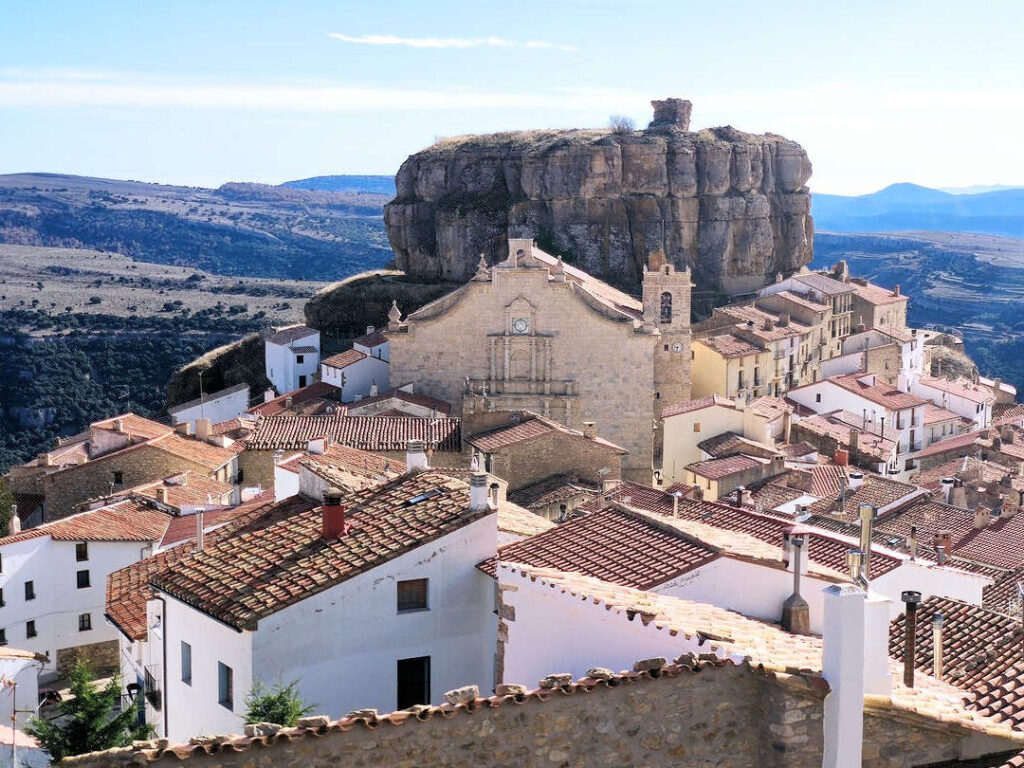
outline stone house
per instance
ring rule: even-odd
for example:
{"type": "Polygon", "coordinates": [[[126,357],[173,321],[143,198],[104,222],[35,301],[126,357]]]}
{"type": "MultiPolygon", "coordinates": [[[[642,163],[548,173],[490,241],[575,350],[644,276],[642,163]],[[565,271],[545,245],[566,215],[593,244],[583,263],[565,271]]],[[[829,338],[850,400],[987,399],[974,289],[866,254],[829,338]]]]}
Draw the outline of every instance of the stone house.
{"type": "Polygon", "coordinates": [[[636,299],[539,250],[530,240],[509,240],[509,259],[493,266],[482,263],[474,277],[464,286],[402,319],[394,307],[388,329],[393,380],[416,382],[417,391],[455,404],[460,412],[492,410],[528,410],[577,430],[590,420],[600,425],[606,438],[630,452],[623,459],[623,473],[648,482],[661,446],[660,415],[665,405],[688,400],[690,376],[690,276],[656,260],[644,274],[643,299],[636,299]]]}
{"type": "Polygon", "coordinates": [[[902,294],[898,285],[891,289],[886,289],[862,279],[852,278],[849,283],[854,287],[851,306],[852,316],[851,320],[853,328],[874,329],[880,328],[907,329],[907,317],[908,297],[902,294]]]}
{"type": "Polygon", "coordinates": [[[813,302],[830,306],[832,311],[820,351],[820,359],[828,359],[841,354],[841,340],[853,330],[852,313],[853,295],[856,291],[856,286],[849,283],[849,272],[845,262],[838,262],[831,275],[813,272],[800,273],[778,281],[765,287],[758,292],[760,297],[772,294],[787,292],[806,297],[813,302]]]}
{"type": "Polygon", "coordinates": [[[716,501],[737,488],[759,482],[784,471],[784,457],[764,458],[742,454],[737,454],[731,456],[708,459],[692,463],[685,467],[685,483],[701,488],[702,498],[710,501],[716,501]]]}
{"type": "Polygon", "coordinates": [[[235,483],[238,475],[237,451],[176,432],[174,428],[129,413],[92,424],[87,432],[64,441],[53,450],[38,455],[37,459],[11,469],[7,476],[9,486],[15,493],[36,495],[42,498],[37,511],[23,521],[26,527],[68,516],[78,503],[176,475],[191,472],[225,483],[235,483]]]}

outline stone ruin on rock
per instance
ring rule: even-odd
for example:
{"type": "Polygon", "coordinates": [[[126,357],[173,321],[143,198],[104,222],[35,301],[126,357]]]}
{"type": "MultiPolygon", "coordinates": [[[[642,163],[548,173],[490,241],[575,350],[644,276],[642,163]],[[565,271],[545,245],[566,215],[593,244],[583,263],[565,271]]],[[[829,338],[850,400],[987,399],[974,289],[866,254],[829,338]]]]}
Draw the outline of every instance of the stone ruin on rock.
{"type": "Polygon", "coordinates": [[[774,134],[753,135],[727,126],[690,132],[691,102],[680,99],[653,100],[654,118],[646,130],[536,130],[444,139],[405,160],[396,177],[397,197],[384,208],[387,231],[400,269],[417,277],[468,280],[474,273],[481,251],[491,264],[505,259],[508,238],[534,237],[540,246],[592,274],[636,293],[649,255],[662,252],[676,268],[690,267],[696,286],[695,297],[750,293],[781,274],[790,275],[812,259],[813,223],[810,214],[810,163],[801,145],[774,134]]]}

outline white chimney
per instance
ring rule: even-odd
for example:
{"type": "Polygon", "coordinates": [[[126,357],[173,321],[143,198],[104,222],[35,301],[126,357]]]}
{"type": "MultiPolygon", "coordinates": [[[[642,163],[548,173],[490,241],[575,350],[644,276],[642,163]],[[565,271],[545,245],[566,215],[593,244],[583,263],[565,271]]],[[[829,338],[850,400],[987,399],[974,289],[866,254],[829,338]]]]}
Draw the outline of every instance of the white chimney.
{"type": "Polygon", "coordinates": [[[377,396],[379,391],[376,383],[372,383],[370,387],[369,396],[373,397],[377,396]]]}
{"type": "Polygon", "coordinates": [[[849,487],[851,491],[857,491],[864,485],[864,476],[862,472],[854,471],[848,472],[849,487]]]}
{"type": "Polygon", "coordinates": [[[307,444],[307,452],[311,454],[320,455],[325,453],[327,445],[327,438],[322,436],[310,439],[307,444]]]}
{"type": "Polygon", "coordinates": [[[988,526],[991,520],[991,513],[984,505],[978,505],[974,512],[974,529],[982,529],[988,526]]]}
{"type": "Polygon", "coordinates": [[[275,393],[273,389],[269,389],[269,388],[264,391],[264,403],[272,401],[275,397],[275,393]]]}
{"type": "Polygon", "coordinates": [[[866,694],[877,695],[887,697],[891,696],[892,684],[888,663],[888,648],[890,621],[892,614],[892,600],[882,595],[868,591],[865,602],[864,686],[866,694]]]}
{"type": "Polygon", "coordinates": [[[823,768],[861,768],[863,735],[863,702],[865,691],[865,594],[857,585],[843,584],[824,588],[823,675],[831,688],[824,702],[824,745],[823,768]]]}
{"type": "Polygon", "coordinates": [[[195,423],[195,434],[196,438],[204,442],[208,442],[212,433],[212,424],[210,418],[198,418],[195,423]]]}
{"type": "Polygon", "coordinates": [[[195,512],[196,524],[196,551],[201,552],[204,550],[204,516],[202,508],[197,508],[195,512]]]}
{"type": "Polygon", "coordinates": [[[470,500],[469,509],[472,513],[490,509],[488,487],[488,476],[484,473],[476,472],[471,475],[470,480],[470,500]]]}
{"type": "Polygon", "coordinates": [[[949,503],[950,493],[956,480],[952,477],[943,477],[940,482],[941,484],[941,490],[944,503],[949,503]]]}
{"type": "Polygon", "coordinates": [[[14,534],[19,533],[22,529],[22,522],[18,513],[18,508],[16,504],[12,504],[10,508],[11,512],[11,517],[9,521],[9,534],[14,534]]]}
{"type": "Polygon", "coordinates": [[[428,462],[424,442],[421,440],[410,440],[407,445],[406,460],[407,472],[411,472],[428,469],[428,462]]]}
{"type": "Polygon", "coordinates": [[[366,326],[366,335],[370,335],[374,333],[375,331],[375,326],[371,325],[367,325],[369,326],[366,326]]]}

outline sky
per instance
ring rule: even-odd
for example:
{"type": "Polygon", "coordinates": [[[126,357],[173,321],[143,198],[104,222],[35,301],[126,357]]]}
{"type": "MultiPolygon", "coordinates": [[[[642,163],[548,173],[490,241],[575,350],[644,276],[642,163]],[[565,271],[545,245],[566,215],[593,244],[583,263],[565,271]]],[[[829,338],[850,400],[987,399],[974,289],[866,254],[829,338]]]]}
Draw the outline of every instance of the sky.
{"type": "Polygon", "coordinates": [[[1024,153],[1017,149],[1024,119],[1024,4],[1019,0],[699,0],[432,0],[388,1],[149,0],[142,2],[0,0],[0,173],[45,171],[202,186],[242,180],[269,183],[326,174],[394,174],[405,157],[443,136],[532,128],[606,127],[610,114],[627,115],[640,127],[650,121],[650,100],[674,96],[693,100],[693,129],[729,124],[744,131],[779,133],[804,145],[814,166],[811,191],[860,195],[903,180],[936,187],[1024,183],[1024,153]]]}

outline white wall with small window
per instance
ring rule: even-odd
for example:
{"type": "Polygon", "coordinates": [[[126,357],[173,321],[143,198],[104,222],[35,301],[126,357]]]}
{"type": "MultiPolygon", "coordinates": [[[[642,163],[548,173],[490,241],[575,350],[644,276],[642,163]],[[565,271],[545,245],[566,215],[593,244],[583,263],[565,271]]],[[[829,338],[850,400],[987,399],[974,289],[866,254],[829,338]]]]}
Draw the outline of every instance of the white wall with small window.
{"type": "Polygon", "coordinates": [[[53,539],[40,530],[39,534],[24,539],[25,533],[0,539],[0,642],[46,655],[50,658],[42,671],[42,679],[47,682],[56,675],[57,651],[64,649],[118,640],[117,630],[104,620],[106,575],[140,559],[150,545],[143,542],[66,541],[53,539]]]}
{"type": "Polygon", "coordinates": [[[265,343],[265,373],[279,395],[312,384],[319,367],[321,343],[319,331],[309,329],[309,334],[281,343],[274,343],[268,338],[265,343]]]}
{"type": "MultiPolygon", "coordinates": [[[[241,733],[246,702],[254,677],[266,683],[298,681],[301,697],[317,704],[316,710],[338,718],[353,709],[369,707],[385,712],[413,703],[442,701],[445,690],[476,683],[484,691],[492,690],[496,636],[492,580],[475,566],[494,554],[497,540],[497,514],[492,514],[260,620],[256,631],[239,631],[167,596],[167,696],[169,737],[176,742],[198,734],[241,733]],[[233,706],[230,710],[219,701],[224,680],[217,663],[231,667],[233,706]],[[181,681],[183,641],[191,647],[191,684],[181,681]]],[[[148,645],[154,646],[152,628],[148,645]]]]}

